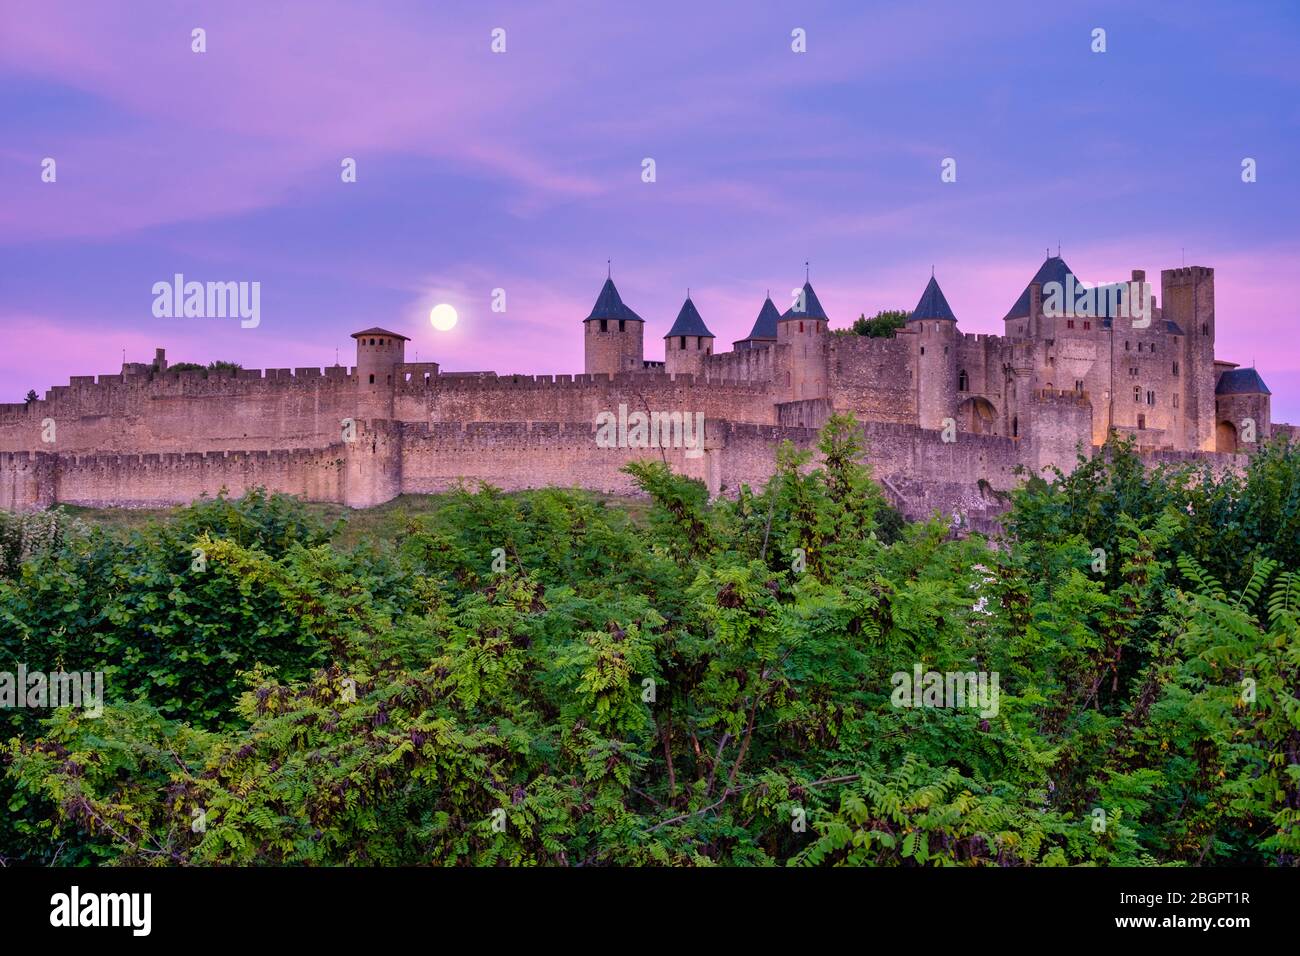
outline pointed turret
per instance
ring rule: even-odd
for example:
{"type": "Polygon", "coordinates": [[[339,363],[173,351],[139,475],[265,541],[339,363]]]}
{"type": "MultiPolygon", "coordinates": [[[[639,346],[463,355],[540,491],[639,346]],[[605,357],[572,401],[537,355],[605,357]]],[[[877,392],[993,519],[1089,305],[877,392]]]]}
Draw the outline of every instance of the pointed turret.
{"type": "Polygon", "coordinates": [[[751,331],[747,337],[732,344],[738,350],[766,347],[775,343],[777,339],[777,325],[780,315],[769,294],[765,299],[751,331]]]}
{"type": "Polygon", "coordinates": [[[942,429],[949,418],[955,423],[958,383],[956,318],[933,273],[916,307],[908,318],[906,330],[916,333],[916,369],[918,421],[922,428],[942,429]]]}
{"type": "Polygon", "coordinates": [[[601,290],[590,314],[584,321],[603,320],[625,320],[643,321],[640,316],[624,304],[618,291],[611,278],[607,278],[601,290]]]}
{"type": "Polygon", "coordinates": [[[792,305],[780,318],[784,320],[795,319],[810,319],[828,321],[828,318],[810,282],[806,281],[797,300],[792,305]]]}
{"type": "Polygon", "coordinates": [[[584,369],[587,374],[613,374],[623,371],[640,371],[644,366],[643,337],[645,324],[640,316],[625,304],[611,278],[607,278],[589,315],[584,321],[584,369]]]}
{"type": "Polygon", "coordinates": [[[702,376],[706,357],[712,353],[714,335],[708,329],[688,294],[671,329],[665,335],[665,370],[671,374],[687,373],[702,376]]]}
{"type": "Polygon", "coordinates": [[[785,394],[787,402],[827,397],[828,317],[809,281],[805,281],[790,308],[777,321],[777,345],[790,347],[776,360],[787,364],[787,368],[777,370],[778,379],[784,376],[785,394]]]}
{"type": "Polygon", "coordinates": [[[956,322],[956,318],[949,305],[935,277],[933,275],[924,290],[918,305],[909,316],[908,322],[934,319],[956,322]]]}

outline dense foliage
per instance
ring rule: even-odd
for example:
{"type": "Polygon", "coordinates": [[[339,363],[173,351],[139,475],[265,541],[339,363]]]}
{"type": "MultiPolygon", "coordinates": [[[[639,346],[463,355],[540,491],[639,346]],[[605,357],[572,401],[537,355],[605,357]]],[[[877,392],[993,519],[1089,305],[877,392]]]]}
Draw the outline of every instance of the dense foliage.
{"type": "Polygon", "coordinates": [[[818,460],[786,446],[766,490],[710,503],[703,487],[651,462],[628,467],[654,504],[644,522],[587,494],[556,490],[509,496],[488,487],[451,494],[434,516],[410,519],[397,539],[347,550],[297,502],[275,496],[202,502],[143,532],[73,534],[28,552],[14,576],[0,581],[0,667],[105,669],[110,703],[98,718],[71,708],[8,715],[0,854],[14,862],[165,864],[1207,865],[1233,863],[1295,865],[1300,844],[1300,453],[1282,444],[1261,450],[1244,476],[1144,469],[1123,444],[1066,475],[1032,479],[1015,496],[1002,542],[952,538],[942,521],[900,527],[870,476],[852,421],[834,417],[823,432],[818,460]],[[896,707],[891,676],[922,670],[999,675],[996,714],[965,707],[896,707]]]}
{"type": "Polygon", "coordinates": [[[869,319],[863,313],[857,318],[849,329],[844,330],[844,334],[854,334],[869,337],[889,338],[893,336],[896,331],[904,327],[910,315],[910,311],[902,310],[881,310],[869,319]]]}

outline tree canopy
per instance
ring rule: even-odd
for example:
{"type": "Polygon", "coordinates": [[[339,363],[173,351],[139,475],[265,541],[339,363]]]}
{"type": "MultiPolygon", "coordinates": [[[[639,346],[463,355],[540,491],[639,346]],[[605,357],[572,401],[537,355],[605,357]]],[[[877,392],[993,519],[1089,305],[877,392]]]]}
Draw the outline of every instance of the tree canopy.
{"type": "Polygon", "coordinates": [[[785,446],[766,488],[711,502],[703,486],[648,460],[627,467],[652,504],[644,516],[586,493],[552,489],[510,495],[485,485],[450,492],[434,515],[409,518],[395,537],[348,547],[300,501],[261,493],[199,502],[137,532],[63,523],[20,544],[0,575],[0,670],[103,670],[109,691],[101,717],[76,709],[0,711],[4,751],[0,858],[64,864],[1019,865],[1296,864],[1300,834],[1300,453],[1283,443],[1262,448],[1241,476],[1196,468],[1147,470],[1129,445],[1115,444],[1070,473],[1031,477],[1014,496],[1002,539],[954,538],[947,522],[900,523],[872,478],[856,424],[837,416],[823,430],[817,456],[785,446]],[[996,707],[898,705],[897,678],[916,673],[997,675],[996,707]]]}

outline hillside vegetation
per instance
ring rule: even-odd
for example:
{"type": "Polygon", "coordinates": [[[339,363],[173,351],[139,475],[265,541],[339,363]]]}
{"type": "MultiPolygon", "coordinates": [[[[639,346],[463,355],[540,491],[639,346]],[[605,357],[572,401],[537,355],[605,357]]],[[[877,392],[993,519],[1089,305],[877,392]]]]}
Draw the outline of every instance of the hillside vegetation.
{"type": "Polygon", "coordinates": [[[1122,444],[1065,475],[1032,476],[1015,495],[1003,540],[953,539],[946,523],[901,525],[872,480],[852,421],[834,417],[821,434],[819,462],[786,446],[766,490],[710,503],[704,487],[652,462],[628,466],[650,503],[637,514],[591,495],[555,489],[509,496],[488,486],[451,493],[415,515],[395,506],[363,536],[294,499],[260,494],[204,501],[132,527],[100,525],[91,514],[0,521],[0,671],[104,671],[108,700],[99,717],[80,709],[1,709],[0,856],[6,864],[253,865],[1296,865],[1300,847],[1300,452],[1281,443],[1259,451],[1245,476],[1145,469],[1122,444]],[[897,676],[927,672],[996,676],[996,706],[899,705],[897,676]]]}

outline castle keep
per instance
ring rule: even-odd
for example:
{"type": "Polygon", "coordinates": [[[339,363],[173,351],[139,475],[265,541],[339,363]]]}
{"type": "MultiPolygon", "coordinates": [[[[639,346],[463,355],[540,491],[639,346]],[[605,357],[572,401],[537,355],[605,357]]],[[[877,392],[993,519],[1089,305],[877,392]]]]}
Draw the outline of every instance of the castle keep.
{"type": "Polygon", "coordinates": [[[162,349],[151,363],[125,363],[118,375],[78,376],[30,404],[0,405],[0,509],[28,510],[60,503],[132,507],[163,506],[227,489],[235,495],[255,486],[356,507],[374,506],[403,493],[436,493],[463,479],[481,479],[509,490],[554,485],[627,493],[633,486],[620,467],[633,458],[659,458],[721,495],[767,479],[782,439],[808,448],[830,413],[850,412],[863,424],[875,473],[896,505],[911,517],[960,511],[976,526],[1000,510],[996,494],[1016,484],[1015,468],[1069,467],[1114,432],[1129,436],[1152,461],[1207,457],[1222,467],[1239,467],[1256,444],[1293,427],[1271,423],[1269,391],[1257,371],[1215,358],[1214,272],[1198,266],[1162,271],[1158,298],[1148,292],[1141,270],[1130,277],[1141,314],[1104,300],[1097,309],[1060,309],[1058,291],[1076,279],[1061,257],[1047,257],[1006,315],[1004,335],[966,335],[933,276],[903,329],[881,339],[835,331],[810,282],[783,313],[766,298],[749,335],[718,353],[713,333],[689,296],[665,335],[663,362],[645,359],[645,323],[607,279],[583,325],[584,373],[540,376],[443,372],[437,363],[406,362],[406,336],[377,327],[355,333],[355,367],[204,371],[170,371],[162,349]],[[704,416],[702,443],[688,448],[652,426],[648,441],[598,442],[596,422],[630,414],[704,416]]]}

